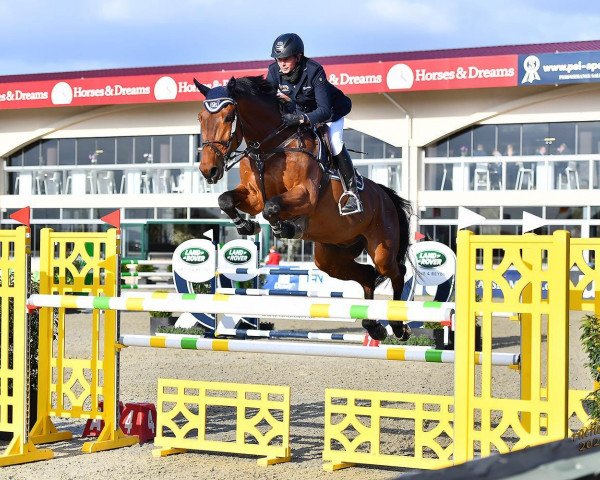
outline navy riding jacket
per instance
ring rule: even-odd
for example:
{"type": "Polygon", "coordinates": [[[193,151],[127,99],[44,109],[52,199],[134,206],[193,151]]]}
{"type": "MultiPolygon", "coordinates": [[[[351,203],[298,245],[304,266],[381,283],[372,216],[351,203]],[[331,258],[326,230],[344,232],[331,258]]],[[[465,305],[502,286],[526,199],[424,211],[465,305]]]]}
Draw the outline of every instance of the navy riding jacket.
{"type": "Polygon", "coordinates": [[[287,105],[290,113],[305,113],[312,125],[339,120],[351,111],[351,100],[340,90],[328,81],[322,66],[314,60],[303,57],[299,68],[303,69],[299,81],[295,84],[285,81],[276,62],[270,65],[268,69],[267,80],[277,85],[280,91],[291,98],[291,104],[287,105]]]}

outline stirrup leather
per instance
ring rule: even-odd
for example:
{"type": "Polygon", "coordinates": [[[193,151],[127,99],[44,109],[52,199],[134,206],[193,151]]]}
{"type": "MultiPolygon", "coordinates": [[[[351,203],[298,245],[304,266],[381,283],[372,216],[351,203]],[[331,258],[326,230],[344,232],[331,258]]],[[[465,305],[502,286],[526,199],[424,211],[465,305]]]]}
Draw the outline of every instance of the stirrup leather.
{"type": "Polygon", "coordinates": [[[347,190],[342,193],[338,201],[338,208],[340,216],[344,216],[362,212],[363,210],[362,203],[358,197],[353,191],[347,190]],[[343,207],[344,209],[345,203],[343,206],[343,200],[349,197],[353,197],[356,201],[357,208],[355,210],[347,212],[343,212],[343,207]]]}

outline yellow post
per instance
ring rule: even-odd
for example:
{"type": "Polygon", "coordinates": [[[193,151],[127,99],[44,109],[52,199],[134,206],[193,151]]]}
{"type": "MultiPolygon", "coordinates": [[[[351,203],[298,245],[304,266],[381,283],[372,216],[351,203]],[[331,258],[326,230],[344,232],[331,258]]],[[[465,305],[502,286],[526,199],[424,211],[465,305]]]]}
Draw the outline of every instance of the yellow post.
{"type": "MultiPolygon", "coordinates": [[[[55,356],[52,349],[54,330],[54,311],[50,308],[42,308],[40,315],[40,342],[39,397],[40,415],[32,433],[32,440],[36,443],[47,443],[71,438],[71,432],[57,432],[50,417],[91,418],[105,421],[105,425],[98,439],[84,444],[83,451],[87,453],[127,446],[137,443],[137,437],[124,435],[117,423],[117,312],[93,310],[91,321],[92,338],[89,358],[65,358],[66,325],[65,308],[57,308],[56,349],[55,356]],[[104,404],[101,411],[98,403],[102,400],[104,404]],[[102,332],[104,336],[104,343],[100,342],[102,332]]],[[[81,294],[111,296],[118,295],[119,250],[120,246],[116,229],[103,233],[65,233],[42,229],[41,250],[40,294],[81,294]]]]}
{"type": "Polygon", "coordinates": [[[30,255],[30,235],[28,227],[19,227],[15,230],[0,231],[0,330],[2,334],[0,338],[0,431],[12,433],[12,441],[0,457],[0,466],[5,466],[50,459],[54,456],[51,450],[38,450],[28,437],[30,395],[29,397],[28,340],[28,327],[25,302],[28,294],[30,255]],[[9,365],[10,353],[12,349],[12,365],[9,365]],[[9,409],[12,413],[12,419],[8,416],[9,409]],[[12,327],[12,340],[9,334],[12,327]],[[9,306],[12,302],[12,312],[9,306]]]}

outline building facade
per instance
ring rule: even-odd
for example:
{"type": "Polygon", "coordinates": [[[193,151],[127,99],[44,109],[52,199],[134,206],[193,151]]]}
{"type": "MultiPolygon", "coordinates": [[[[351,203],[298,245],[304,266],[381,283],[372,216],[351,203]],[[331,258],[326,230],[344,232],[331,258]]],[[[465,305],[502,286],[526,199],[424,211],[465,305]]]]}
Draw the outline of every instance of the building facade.
{"type": "MultiPolygon", "coordinates": [[[[600,179],[600,41],[379,54],[320,58],[331,81],[352,97],[353,110],[346,118],[345,140],[361,173],[392,188],[414,204],[413,228],[454,248],[460,205],[485,216],[485,222],[472,228],[479,233],[521,233],[523,211],[546,219],[540,233],[566,227],[576,236],[597,236],[600,223],[600,200],[596,194],[600,179]]],[[[266,74],[267,61],[43,74],[0,77],[0,220],[3,228],[15,224],[8,216],[20,207],[31,206],[35,241],[37,229],[47,225],[63,230],[92,230],[100,228],[99,217],[120,207],[122,211],[125,256],[144,256],[151,251],[172,251],[179,241],[211,230],[222,241],[235,236],[217,206],[218,194],[236,185],[239,176],[234,168],[217,185],[207,185],[198,170],[200,134],[197,118],[202,98],[193,85],[193,77],[210,86],[224,85],[231,76],[266,74]]],[[[296,257],[311,253],[310,243],[291,253],[296,257]]]]}

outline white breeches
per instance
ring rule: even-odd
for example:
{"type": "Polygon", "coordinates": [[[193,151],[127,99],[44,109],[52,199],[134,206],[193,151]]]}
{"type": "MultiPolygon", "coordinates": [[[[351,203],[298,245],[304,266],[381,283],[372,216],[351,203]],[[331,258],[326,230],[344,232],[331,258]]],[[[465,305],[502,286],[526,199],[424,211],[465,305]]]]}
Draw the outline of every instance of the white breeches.
{"type": "Polygon", "coordinates": [[[330,142],[333,156],[337,155],[341,152],[344,145],[343,139],[344,116],[336,121],[327,123],[330,142]]]}

